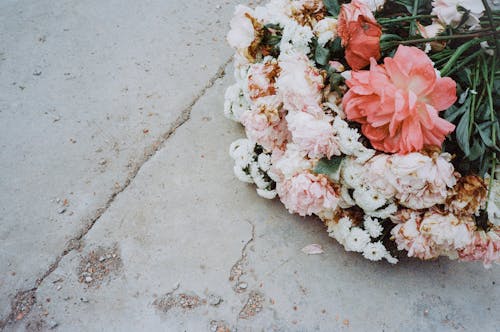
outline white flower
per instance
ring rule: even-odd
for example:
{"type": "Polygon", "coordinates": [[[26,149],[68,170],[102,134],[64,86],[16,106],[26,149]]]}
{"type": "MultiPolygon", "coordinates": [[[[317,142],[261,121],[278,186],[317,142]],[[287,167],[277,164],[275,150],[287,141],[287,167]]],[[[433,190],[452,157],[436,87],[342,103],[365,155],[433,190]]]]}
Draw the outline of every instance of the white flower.
{"type": "Polygon", "coordinates": [[[364,218],[364,226],[365,230],[369,233],[372,238],[376,238],[382,235],[383,228],[380,224],[378,220],[365,215],[364,218]]]}
{"type": "Polygon", "coordinates": [[[385,0],[358,0],[358,2],[361,2],[365,4],[369,7],[372,12],[374,12],[378,11],[382,9],[385,3],[385,0]]]}
{"type": "Polygon", "coordinates": [[[225,94],[224,109],[224,113],[226,117],[236,122],[240,122],[241,114],[250,109],[250,105],[245,97],[244,93],[238,84],[235,84],[228,87],[225,94]]]}
{"type": "Polygon", "coordinates": [[[386,219],[391,217],[393,214],[397,212],[398,208],[396,204],[394,203],[390,203],[387,207],[374,211],[364,212],[370,216],[382,219],[386,219]]]}
{"type": "Polygon", "coordinates": [[[362,165],[358,163],[352,158],[345,158],[342,163],[341,168],[341,182],[350,188],[356,188],[361,186],[362,177],[364,170],[362,165]]]}
{"type": "Polygon", "coordinates": [[[354,227],[352,228],[351,228],[350,232],[346,239],[345,248],[348,251],[363,252],[366,246],[370,241],[370,237],[368,233],[364,230],[358,227],[354,227]]]}
{"type": "Polygon", "coordinates": [[[353,206],[357,204],[356,203],[349,193],[349,188],[345,186],[341,186],[340,190],[339,201],[339,207],[345,209],[353,206]]]}
{"type": "Polygon", "coordinates": [[[346,238],[348,237],[350,233],[350,229],[352,225],[352,221],[347,217],[344,217],[340,219],[337,223],[333,222],[328,223],[328,227],[327,231],[329,234],[329,236],[335,238],[340,244],[345,245],[346,238]]]}
{"type": "Polygon", "coordinates": [[[389,263],[394,264],[398,263],[398,259],[394,257],[392,257],[389,253],[388,251],[384,257],[389,263]]]}
{"type": "Polygon", "coordinates": [[[231,157],[240,168],[245,168],[251,161],[253,157],[254,153],[255,143],[254,143],[247,139],[238,139],[231,144],[229,149],[229,153],[231,157]]]}
{"type": "Polygon", "coordinates": [[[366,212],[374,211],[385,205],[387,201],[383,195],[375,190],[365,186],[361,186],[356,188],[353,194],[353,198],[354,198],[358,206],[362,208],[366,212]]]}
{"type": "Polygon", "coordinates": [[[275,198],[277,194],[276,190],[269,190],[257,188],[257,194],[262,197],[268,199],[273,199],[275,198]]]}
{"type": "Polygon", "coordinates": [[[479,18],[483,15],[484,7],[480,0],[434,0],[432,3],[433,9],[431,13],[433,15],[437,15],[439,20],[443,23],[452,27],[457,27],[460,23],[464,14],[458,7],[462,7],[470,13],[465,24],[473,28],[479,26],[479,18]]]}
{"type": "Polygon", "coordinates": [[[295,144],[288,144],[284,155],[276,162],[274,166],[276,170],[280,171],[283,175],[285,179],[289,179],[296,174],[304,170],[311,169],[312,167],[312,162],[305,158],[305,153],[295,144]]]}
{"type": "Polygon", "coordinates": [[[296,22],[292,20],[288,20],[284,27],[282,36],[280,44],[280,51],[284,54],[291,54],[296,52],[298,53],[307,55],[310,51],[309,44],[313,36],[313,32],[309,27],[300,25],[296,22]]]}
{"type": "Polygon", "coordinates": [[[235,9],[234,15],[230,22],[230,30],[227,36],[227,40],[230,46],[236,49],[243,49],[249,47],[255,38],[255,34],[254,27],[251,20],[249,19],[247,15],[253,16],[253,10],[250,8],[242,5],[238,5],[235,9]]]}
{"type": "Polygon", "coordinates": [[[269,154],[265,153],[260,153],[257,159],[260,170],[261,169],[265,172],[266,172],[270,169],[271,165],[271,157],[269,154]]]}
{"type": "Polygon", "coordinates": [[[234,165],[233,169],[234,173],[238,179],[239,180],[243,182],[249,183],[253,183],[253,180],[250,174],[246,173],[240,166],[236,165],[234,165]]]}
{"type": "Polygon", "coordinates": [[[495,179],[492,184],[489,195],[488,206],[487,210],[489,222],[494,225],[500,226],[500,179],[495,179]]]}
{"type": "Polygon", "coordinates": [[[292,15],[291,0],[272,0],[264,6],[260,6],[255,9],[255,17],[259,19],[260,21],[268,23],[280,24],[283,28],[286,25],[292,15]]]}
{"type": "Polygon", "coordinates": [[[337,20],[331,17],[326,17],[315,24],[313,31],[318,38],[318,44],[323,47],[327,42],[334,39],[337,35],[337,20]]]}
{"type": "Polygon", "coordinates": [[[387,251],[383,244],[381,242],[378,242],[374,243],[368,243],[364,249],[363,252],[363,256],[367,259],[371,260],[372,261],[378,261],[385,257],[387,253],[387,251]]]}
{"type": "Polygon", "coordinates": [[[266,181],[264,175],[264,174],[260,169],[257,162],[251,162],[249,166],[250,174],[252,177],[254,183],[255,183],[258,188],[263,189],[269,186],[270,182],[266,181]]]}

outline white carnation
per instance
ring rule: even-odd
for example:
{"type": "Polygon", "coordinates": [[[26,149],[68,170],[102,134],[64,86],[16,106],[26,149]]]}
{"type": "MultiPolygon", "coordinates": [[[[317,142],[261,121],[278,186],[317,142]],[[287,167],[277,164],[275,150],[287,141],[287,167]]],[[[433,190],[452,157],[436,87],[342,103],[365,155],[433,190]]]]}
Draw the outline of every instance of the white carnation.
{"type": "Polygon", "coordinates": [[[385,3],[385,0],[359,0],[359,2],[361,2],[365,4],[369,7],[372,12],[374,12],[378,11],[382,9],[385,3]]]}
{"type": "Polygon", "coordinates": [[[318,38],[318,44],[323,47],[327,42],[334,39],[337,35],[337,20],[331,17],[327,17],[317,22],[313,29],[314,33],[318,38]]]}
{"type": "Polygon", "coordinates": [[[252,177],[253,181],[256,185],[258,188],[263,189],[269,186],[270,182],[266,181],[265,178],[264,173],[260,169],[257,162],[251,162],[249,166],[250,174],[252,177]]]}
{"type": "Polygon", "coordinates": [[[302,54],[308,54],[310,51],[309,44],[313,36],[313,32],[310,28],[306,26],[302,26],[293,20],[288,20],[284,27],[282,36],[280,44],[280,50],[282,54],[291,54],[296,52],[302,54]]]}
{"type": "Polygon", "coordinates": [[[254,27],[251,20],[246,15],[253,15],[253,10],[250,8],[242,5],[238,5],[235,9],[234,15],[230,22],[230,30],[227,36],[227,40],[230,46],[236,49],[243,49],[248,47],[254,41],[255,35],[254,27]]]}
{"type": "Polygon", "coordinates": [[[355,189],[353,194],[353,198],[354,198],[358,206],[361,207],[364,211],[369,212],[374,211],[385,205],[387,201],[384,196],[380,193],[368,187],[364,186],[360,186],[355,189]]]}
{"type": "Polygon", "coordinates": [[[305,153],[295,144],[289,143],[291,144],[287,144],[287,148],[284,155],[275,163],[275,168],[282,173],[286,180],[290,178],[297,173],[303,170],[310,169],[312,168],[312,162],[305,158],[305,153]]]}

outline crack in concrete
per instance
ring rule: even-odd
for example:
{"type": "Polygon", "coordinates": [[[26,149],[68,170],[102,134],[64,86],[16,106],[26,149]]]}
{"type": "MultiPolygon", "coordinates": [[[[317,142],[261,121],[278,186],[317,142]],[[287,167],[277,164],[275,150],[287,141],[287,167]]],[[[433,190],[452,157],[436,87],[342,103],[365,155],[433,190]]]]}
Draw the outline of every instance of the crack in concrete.
{"type": "MultiPolygon", "coordinates": [[[[234,281],[233,290],[237,293],[241,293],[245,291],[246,287],[241,287],[243,283],[240,284],[240,278],[245,272],[243,266],[247,259],[247,249],[250,243],[254,242],[255,236],[255,226],[250,220],[246,220],[251,226],[251,236],[249,240],[245,243],[241,250],[241,255],[239,259],[235,262],[231,268],[229,277],[229,281],[234,281]]],[[[245,282],[245,286],[249,286],[246,284],[245,282]]]]}
{"type": "Polygon", "coordinates": [[[129,173],[123,185],[118,188],[108,199],[103,207],[97,209],[94,216],[90,220],[78,234],[67,242],[66,248],[62,252],[49,267],[47,271],[40,277],[36,279],[34,287],[26,290],[18,290],[11,305],[11,311],[6,318],[0,321],[0,330],[4,328],[14,320],[12,318],[15,314],[16,309],[20,304],[18,299],[24,294],[30,292],[36,293],[37,289],[46,278],[56,269],[63,258],[72,251],[81,247],[81,241],[88,233],[105,212],[109,209],[116,199],[118,195],[125,191],[135,178],[144,165],[163,147],[166,142],[176,131],[180,127],[190,119],[192,109],[201,98],[206,94],[208,90],[214,86],[215,82],[224,77],[226,73],[225,70],[232,60],[232,56],[219,66],[215,75],[209,79],[207,83],[180,114],[170,127],[169,130],[159,137],[151,146],[149,150],[146,150],[143,157],[129,173]]]}

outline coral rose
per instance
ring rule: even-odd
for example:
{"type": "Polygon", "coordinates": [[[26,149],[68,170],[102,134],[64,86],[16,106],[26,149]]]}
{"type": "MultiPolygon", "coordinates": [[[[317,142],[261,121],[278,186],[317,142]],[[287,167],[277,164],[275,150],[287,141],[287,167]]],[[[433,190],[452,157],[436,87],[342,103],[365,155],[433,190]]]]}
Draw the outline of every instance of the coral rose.
{"type": "Polygon", "coordinates": [[[355,0],[348,4],[342,5],[338,19],[338,34],[342,40],[342,44],[345,48],[345,58],[350,67],[354,70],[359,70],[367,66],[370,62],[370,58],[373,57],[378,60],[380,57],[380,38],[382,33],[381,26],[378,24],[368,6],[360,0],[355,0]]]}
{"type": "Polygon", "coordinates": [[[431,61],[424,52],[417,48],[399,45],[394,58],[384,58],[384,65],[377,65],[376,61],[372,58],[370,71],[352,71],[352,77],[346,82],[350,89],[345,95],[342,102],[344,110],[348,118],[362,124],[362,132],[368,138],[375,149],[391,153],[400,153],[404,154],[422,150],[425,145],[436,146],[440,147],[446,136],[454,130],[455,126],[447,121],[439,117],[438,112],[445,110],[456,102],[456,83],[449,77],[442,78],[437,75],[431,61]]]}

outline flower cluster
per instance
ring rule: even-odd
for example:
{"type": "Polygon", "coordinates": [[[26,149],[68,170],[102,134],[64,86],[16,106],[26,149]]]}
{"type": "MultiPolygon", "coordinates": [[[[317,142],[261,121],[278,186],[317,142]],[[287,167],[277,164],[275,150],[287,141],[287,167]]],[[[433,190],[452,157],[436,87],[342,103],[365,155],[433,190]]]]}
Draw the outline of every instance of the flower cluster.
{"type": "MultiPolygon", "coordinates": [[[[234,173],[242,182],[255,183],[259,195],[267,199],[279,198],[289,212],[304,216],[316,215],[325,223],[329,235],[337,240],[346,250],[360,253],[369,260],[396,263],[402,253],[425,260],[445,256],[466,261],[477,260],[487,266],[500,261],[500,186],[494,172],[495,162],[491,168],[491,174],[459,171],[456,164],[457,148],[444,143],[465,126],[455,122],[467,95],[458,101],[457,90],[464,88],[451,77],[444,77],[429,54],[430,40],[446,29],[477,29],[485,8],[466,0],[426,0],[432,9],[424,16],[418,8],[412,9],[409,18],[383,18],[385,7],[406,10],[399,2],[379,0],[353,0],[340,5],[336,0],[272,0],[267,4],[254,9],[240,5],[236,8],[227,40],[236,52],[234,63],[236,83],[228,88],[225,95],[224,114],[244,126],[246,137],[231,143],[230,154],[235,163],[234,173]],[[401,36],[382,38],[388,29],[402,28],[401,36]],[[397,44],[405,38],[418,41],[417,47],[397,44]],[[427,21],[417,22],[423,16],[427,21]],[[397,26],[387,24],[393,20],[397,26]]],[[[458,149],[464,146],[457,136],[458,149]]],[[[478,128],[486,136],[485,126],[478,128]]]]}

